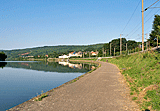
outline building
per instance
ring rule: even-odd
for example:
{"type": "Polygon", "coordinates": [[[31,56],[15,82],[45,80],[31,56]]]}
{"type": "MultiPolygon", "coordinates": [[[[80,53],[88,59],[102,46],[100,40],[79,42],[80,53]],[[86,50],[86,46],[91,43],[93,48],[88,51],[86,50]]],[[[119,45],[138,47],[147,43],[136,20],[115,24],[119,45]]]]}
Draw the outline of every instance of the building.
{"type": "Polygon", "coordinates": [[[98,51],[95,52],[91,51],[91,55],[94,56],[96,56],[98,53],[98,51]]]}
{"type": "Polygon", "coordinates": [[[70,53],[69,52],[69,57],[82,57],[82,52],[80,51],[76,53],[75,51],[70,53]]]}
{"type": "Polygon", "coordinates": [[[61,56],[58,57],[64,59],[66,58],[69,58],[69,56],[65,55],[63,55],[61,56]]]}

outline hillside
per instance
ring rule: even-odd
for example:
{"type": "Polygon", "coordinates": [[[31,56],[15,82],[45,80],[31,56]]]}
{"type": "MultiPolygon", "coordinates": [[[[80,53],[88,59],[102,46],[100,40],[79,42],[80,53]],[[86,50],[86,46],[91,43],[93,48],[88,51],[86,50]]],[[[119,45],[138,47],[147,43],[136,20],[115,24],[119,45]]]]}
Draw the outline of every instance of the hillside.
{"type": "Polygon", "coordinates": [[[21,49],[11,50],[1,50],[6,53],[7,57],[8,57],[7,60],[11,60],[15,58],[17,58],[21,56],[36,56],[40,55],[43,56],[47,54],[53,55],[51,56],[54,57],[58,57],[58,55],[65,54],[67,54],[72,51],[88,51],[95,50],[99,49],[103,47],[103,44],[95,44],[91,45],[67,45],[51,46],[38,47],[34,48],[21,49]]]}

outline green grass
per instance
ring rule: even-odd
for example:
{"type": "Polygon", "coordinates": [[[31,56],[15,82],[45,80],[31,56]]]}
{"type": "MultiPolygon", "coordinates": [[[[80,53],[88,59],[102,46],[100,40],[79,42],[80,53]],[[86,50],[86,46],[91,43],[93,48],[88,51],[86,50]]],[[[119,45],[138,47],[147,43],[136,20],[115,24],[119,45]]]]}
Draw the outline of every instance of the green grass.
{"type": "Polygon", "coordinates": [[[91,60],[96,61],[98,59],[96,58],[72,58],[69,60],[91,60]]]}
{"type": "Polygon", "coordinates": [[[77,81],[79,79],[75,79],[70,82],[73,83],[77,81]]]}
{"type": "Polygon", "coordinates": [[[133,97],[132,100],[137,100],[137,97],[133,97]]]}
{"type": "Polygon", "coordinates": [[[43,89],[41,92],[42,92],[40,96],[40,98],[39,96],[36,100],[35,98],[35,101],[40,101],[44,98],[48,96],[48,95],[43,93],[43,89]]]}
{"type": "MultiPolygon", "coordinates": [[[[117,66],[121,71],[129,85],[131,91],[130,95],[134,95],[133,94],[137,96],[137,98],[135,98],[133,97],[132,99],[137,101],[138,102],[142,109],[148,108],[149,106],[154,110],[160,110],[160,70],[160,53],[156,52],[149,52],[147,53],[141,53],[133,55],[122,56],[117,58],[109,59],[107,61],[111,63],[117,65],[117,66]],[[142,93],[145,93],[142,98],[141,96],[142,93]]],[[[106,59],[102,59],[101,61],[106,61],[106,59]]]]}

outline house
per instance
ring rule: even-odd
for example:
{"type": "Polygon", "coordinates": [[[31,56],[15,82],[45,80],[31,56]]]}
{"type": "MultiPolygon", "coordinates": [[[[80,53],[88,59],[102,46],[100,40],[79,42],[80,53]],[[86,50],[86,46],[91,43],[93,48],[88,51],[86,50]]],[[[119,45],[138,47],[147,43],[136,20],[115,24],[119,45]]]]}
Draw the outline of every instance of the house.
{"type": "Polygon", "coordinates": [[[76,53],[75,51],[70,53],[69,52],[69,56],[65,55],[59,56],[59,58],[64,58],[77,57],[82,57],[82,52],[80,51],[76,53]]]}
{"type": "Polygon", "coordinates": [[[98,51],[95,52],[91,51],[91,55],[94,56],[96,56],[98,53],[98,51]]]}
{"type": "Polygon", "coordinates": [[[64,59],[65,58],[69,58],[69,56],[65,55],[60,56],[58,57],[64,59]]]}
{"type": "Polygon", "coordinates": [[[78,56],[82,57],[82,52],[80,51],[76,53],[75,51],[70,53],[69,52],[69,57],[78,57],[78,56]]]}
{"type": "Polygon", "coordinates": [[[75,53],[77,52],[71,52],[70,54],[69,52],[69,57],[75,56],[75,53]]]}

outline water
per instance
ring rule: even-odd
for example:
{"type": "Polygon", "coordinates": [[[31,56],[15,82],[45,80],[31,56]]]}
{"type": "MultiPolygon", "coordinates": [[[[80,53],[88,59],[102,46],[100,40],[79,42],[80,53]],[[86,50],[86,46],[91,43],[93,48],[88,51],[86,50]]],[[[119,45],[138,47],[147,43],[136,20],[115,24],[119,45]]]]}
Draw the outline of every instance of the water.
{"type": "Polygon", "coordinates": [[[42,62],[5,62],[7,63],[0,62],[0,111],[4,111],[8,109],[24,102],[36,96],[41,93],[41,91],[45,92],[63,84],[64,83],[69,81],[87,72],[91,66],[86,64],[72,64],[64,62],[62,62],[59,64],[55,62],[48,63],[42,62]]]}

